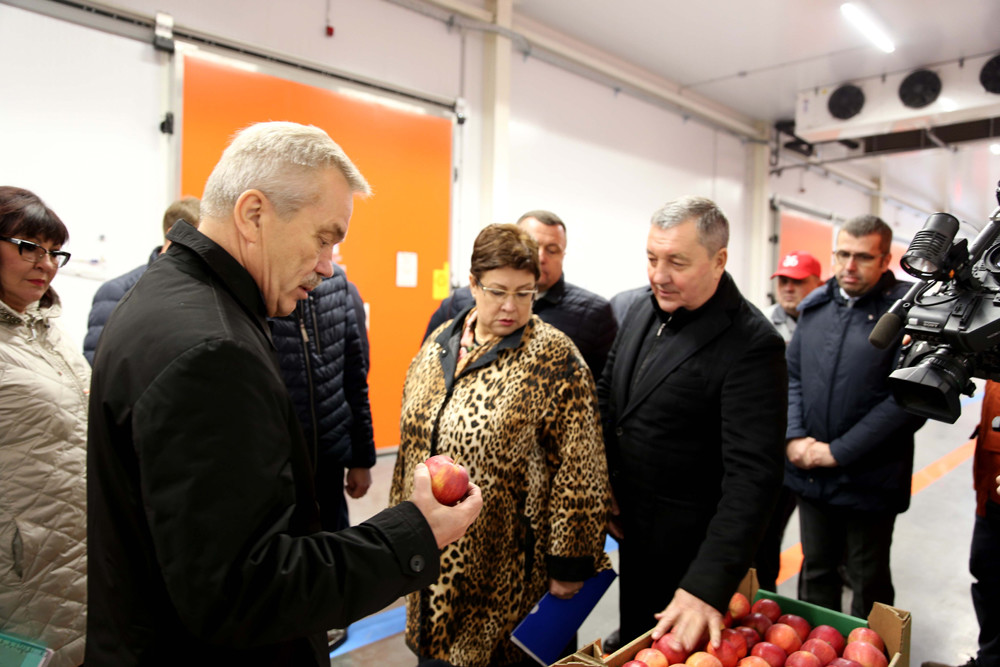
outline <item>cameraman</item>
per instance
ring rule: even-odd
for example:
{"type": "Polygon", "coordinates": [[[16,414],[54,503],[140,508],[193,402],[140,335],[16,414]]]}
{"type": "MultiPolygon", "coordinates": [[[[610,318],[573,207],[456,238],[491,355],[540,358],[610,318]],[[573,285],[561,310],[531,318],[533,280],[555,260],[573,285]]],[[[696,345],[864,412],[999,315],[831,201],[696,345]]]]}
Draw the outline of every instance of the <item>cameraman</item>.
{"type": "Polygon", "coordinates": [[[798,497],[800,529],[804,559],[798,587],[800,599],[840,611],[842,580],[837,567],[844,562],[853,595],[850,614],[865,619],[875,601],[891,605],[895,600],[890,568],[890,548],[896,516],[909,507],[914,444],[913,435],[924,421],[903,410],[893,399],[886,380],[896,364],[900,340],[881,351],[867,340],[877,321],[909,288],[888,270],[892,232],[883,220],[869,214],[848,220],[838,233],[834,261],[835,277],[801,301],[798,325],[788,348],[789,400],[785,473],[785,483],[798,497]]]}
{"type": "MultiPolygon", "coordinates": [[[[980,630],[978,639],[979,649],[977,655],[969,659],[964,667],[997,667],[1000,663],[1000,570],[996,567],[1000,555],[1000,496],[997,486],[1000,469],[1000,434],[992,428],[993,419],[1000,415],[1000,384],[987,380],[982,406],[981,420],[978,428],[973,468],[974,484],[977,500],[976,516],[970,551],[969,569],[975,580],[971,587],[972,598],[980,630]]],[[[944,662],[923,662],[921,667],[948,667],[944,662]]]]}

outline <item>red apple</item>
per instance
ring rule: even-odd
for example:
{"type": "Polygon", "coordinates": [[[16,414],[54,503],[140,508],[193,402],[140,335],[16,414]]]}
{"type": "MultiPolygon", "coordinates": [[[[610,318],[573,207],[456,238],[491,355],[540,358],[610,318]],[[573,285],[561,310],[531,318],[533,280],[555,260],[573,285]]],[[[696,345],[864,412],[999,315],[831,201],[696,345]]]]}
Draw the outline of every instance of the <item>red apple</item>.
{"type": "Polygon", "coordinates": [[[640,650],[633,659],[644,663],[649,667],[669,667],[670,662],[662,652],[651,647],[640,650]]]}
{"type": "Polygon", "coordinates": [[[770,667],[769,663],[759,656],[751,656],[744,657],[738,664],[738,667],[770,667]]]}
{"type": "Polygon", "coordinates": [[[838,657],[836,651],[831,644],[819,638],[812,638],[805,641],[802,645],[800,650],[809,652],[815,655],[820,660],[821,664],[825,666],[833,660],[838,657]]]}
{"type": "Polygon", "coordinates": [[[733,619],[732,614],[727,610],[723,617],[723,626],[727,628],[732,627],[733,619]]]}
{"type": "Polygon", "coordinates": [[[767,616],[759,612],[752,612],[741,620],[742,625],[750,627],[757,631],[758,634],[762,639],[773,623],[767,616]]]}
{"type": "Polygon", "coordinates": [[[735,667],[740,657],[730,641],[722,640],[718,648],[715,647],[709,642],[706,648],[706,652],[718,658],[723,667],[735,667]]]}
{"type": "Polygon", "coordinates": [[[783,614],[779,604],[775,600],[768,598],[761,598],[751,605],[751,613],[763,613],[773,624],[783,614]]]}
{"type": "Polygon", "coordinates": [[[746,640],[748,653],[752,649],[755,644],[761,640],[760,634],[752,627],[742,625],[735,628],[736,631],[743,635],[746,640]]]}
{"type": "Polygon", "coordinates": [[[681,648],[677,650],[670,645],[670,641],[674,639],[672,633],[667,633],[652,643],[652,647],[660,651],[666,658],[670,664],[683,663],[689,654],[681,648]]]}
{"type": "Polygon", "coordinates": [[[844,636],[835,628],[829,625],[818,625],[810,632],[807,638],[810,639],[817,638],[825,641],[831,645],[839,657],[842,652],[846,644],[844,636]]]}
{"type": "Polygon", "coordinates": [[[693,653],[686,659],[684,664],[690,667],[722,667],[722,664],[718,658],[704,651],[699,651],[694,653],[693,653]]]}
{"type": "Polygon", "coordinates": [[[790,654],[786,660],[785,667],[823,667],[820,659],[812,653],[807,651],[799,650],[790,654]]]}
{"type": "Polygon", "coordinates": [[[625,663],[622,667],[649,667],[646,663],[636,660],[632,660],[625,663]]]}
{"type": "Polygon", "coordinates": [[[760,641],[751,650],[751,655],[760,657],[769,663],[770,667],[783,667],[787,654],[781,647],[766,641],[760,641]]]}
{"type": "Polygon", "coordinates": [[[726,628],[721,631],[721,639],[729,642],[736,651],[738,658],[742,659],[748,655],[749,649],[747,639],[743,633],[731,628],[726,628]]]}
{"type": "Polygon", "coordinates": [[[847,659],[856,661],[864,667],[887,667],[888,661],[883,652],[875,646],[865,641],[855,641],[848,643],[844,650],[843,657],[847,659]]]}
{"type": "Polygon", "coordinates": [[[826,667],[861,667],[860,663],[854,660],[847,659],[842,657],[838,657],[831,661],[826,667]]]}
{"type": "Polygon", "coordinates": [[[881,651],[885,652],[885,646],[881,637],[873,630],[867,627],[856,627],[848,634],[847,641],[847,645],[857,641],[863,641],[871,644],[881,651]]]}
{"type": "Polygon", "coordinates": [[[788,654],[798,651],[801,646],[802,642],[798,634],[793,627],[782,623],[774,623],[767,631],[765,635],[765,640],[782,648],[788,654]]]}
{"type": "Polygon", "coordinates": [[[784,614],[778,618],[777,623],[782,623],[791,626],[798,633],[800,640],[804,642],[807,638],[812,628],[810,623],[802,617],[794,614],[784,614]]]}
{"type": "Polygon", "coordinates": [[[442,454],[430,457],[424,462],[427,466],[430,474],[433,495],[441,504],[452,505],[466,495],[469,487],[469,475],[464,467],[455,463],[451,457],[442,454]]]}
{"type": "Polygon", "coordinates": [[[750,612],[750,602],[745,594],[737,592],[733,594],[728,606],[728,610],[734,620],[738,620],[742,618],[750,612]]]}

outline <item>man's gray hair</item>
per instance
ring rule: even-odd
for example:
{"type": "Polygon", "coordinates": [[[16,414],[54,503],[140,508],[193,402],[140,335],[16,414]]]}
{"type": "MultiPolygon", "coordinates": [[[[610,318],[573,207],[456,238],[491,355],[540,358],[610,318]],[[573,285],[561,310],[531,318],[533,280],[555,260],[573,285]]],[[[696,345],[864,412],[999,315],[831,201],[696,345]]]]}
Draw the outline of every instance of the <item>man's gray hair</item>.
{"type": "Polygon", "coordinates": [[[729,223],[722,211],[713,201],[703,197],[685,196],[667,203],[653,214],[651,224],[663,230],[667,230],[691,220],[695,222],[699,243],[708,250],[709,254],[713,255],[723,248],[727,247],[729,236],[729,223]]]}
{"type": "Polygon", "coordinates": [[[880,237],[880,251],[884,254],[888,254],[891,249],[891,245],[893,234],[891,227],[883,220],[877,216],[869,214],[865,214],[853,218],[844,223],[840,230],[848,233],[851,237],[859,238],[873,234],[878,234],[880,237]]]}
{"type": "Polygon", "coordinates": [[[203,216],[222,218],[231,214],[238,199],[246,190],[257,189],[264,193],[274,206],[279,217],[286,217],[319,198],[320,193],[308,177],[322,169],[335,167],[344,175],[353,193],[371,195],[371,189],[366,180],[340,147],[320,128],[289,122],[266,122],[248,126],[235,135],[207,180],[201,206],[203,216]]]}

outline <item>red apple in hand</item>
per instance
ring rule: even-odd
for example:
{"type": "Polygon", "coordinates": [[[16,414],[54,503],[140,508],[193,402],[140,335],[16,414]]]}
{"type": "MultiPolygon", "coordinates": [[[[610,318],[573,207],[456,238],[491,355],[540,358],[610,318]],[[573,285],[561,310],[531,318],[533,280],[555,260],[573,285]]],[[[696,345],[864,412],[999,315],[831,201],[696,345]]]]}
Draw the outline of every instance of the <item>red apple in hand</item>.
{"type": "Polygon", "coordinates": [[[885,650],[884,642],[877,632],[867,627],[856,627],[848,634],[847,641],[847,645],[857,641],[861,641],[869,643],[881,651],[885,650]]]}
{"type": "Polygon", "coordinates": [[[841,654],[846,644],[844,636],[835,628],[829,625],[818,625],[808,634],[808,639],[818,638],[830,644],[838,656],[841,654]]]}
{"type": "Polygon", "coordinates": [[[812,638],[805,641],[802,645],[800,650],[809,652],[819,658],[821,665],[826,665],[838,657],[836,652],[832,645],[821,639],[817,638],[812,638]]]}
{"type": "Polygon", "coordinates": [[[683,663],[689,654],[682,649],[675,649],[670,646],[670,641],[674,638],[672,633],[667,633],[655,641],[651,646],[663,654],[671,665],[674,664],[683,663]]]}
{"type": "Polygon", "coordinates": [[[424,462],[427,466],[430,474],[433,495],[441,504],[452,505],[466,495],[469,487],[469,475],[464,467],[455,463],[451,457],[444,455],[436,455],[429,458],[424,462]]]}
{"type": "Polygon", "coordinates": [[[865,641],[855,641],[850,643],[846,646],[842,657],[859,663],[864,667],[887,667],[888,661],[882,651],[875,646],[865,641]]]}

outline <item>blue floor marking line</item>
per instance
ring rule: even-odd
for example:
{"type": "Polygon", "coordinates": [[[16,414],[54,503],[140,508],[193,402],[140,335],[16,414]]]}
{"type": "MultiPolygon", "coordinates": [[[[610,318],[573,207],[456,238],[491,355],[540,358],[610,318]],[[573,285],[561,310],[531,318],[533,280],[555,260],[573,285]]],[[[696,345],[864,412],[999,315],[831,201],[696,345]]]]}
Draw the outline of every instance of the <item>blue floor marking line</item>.
{"type": "Polygon", "coordinates": [[[348,631],[348,637],[345,643],[329,654],[331,658],[350,652],[368,644],[373,643],[405,631],[405,606],[399,606],[367,617],[349,626],[348,631]]]}

